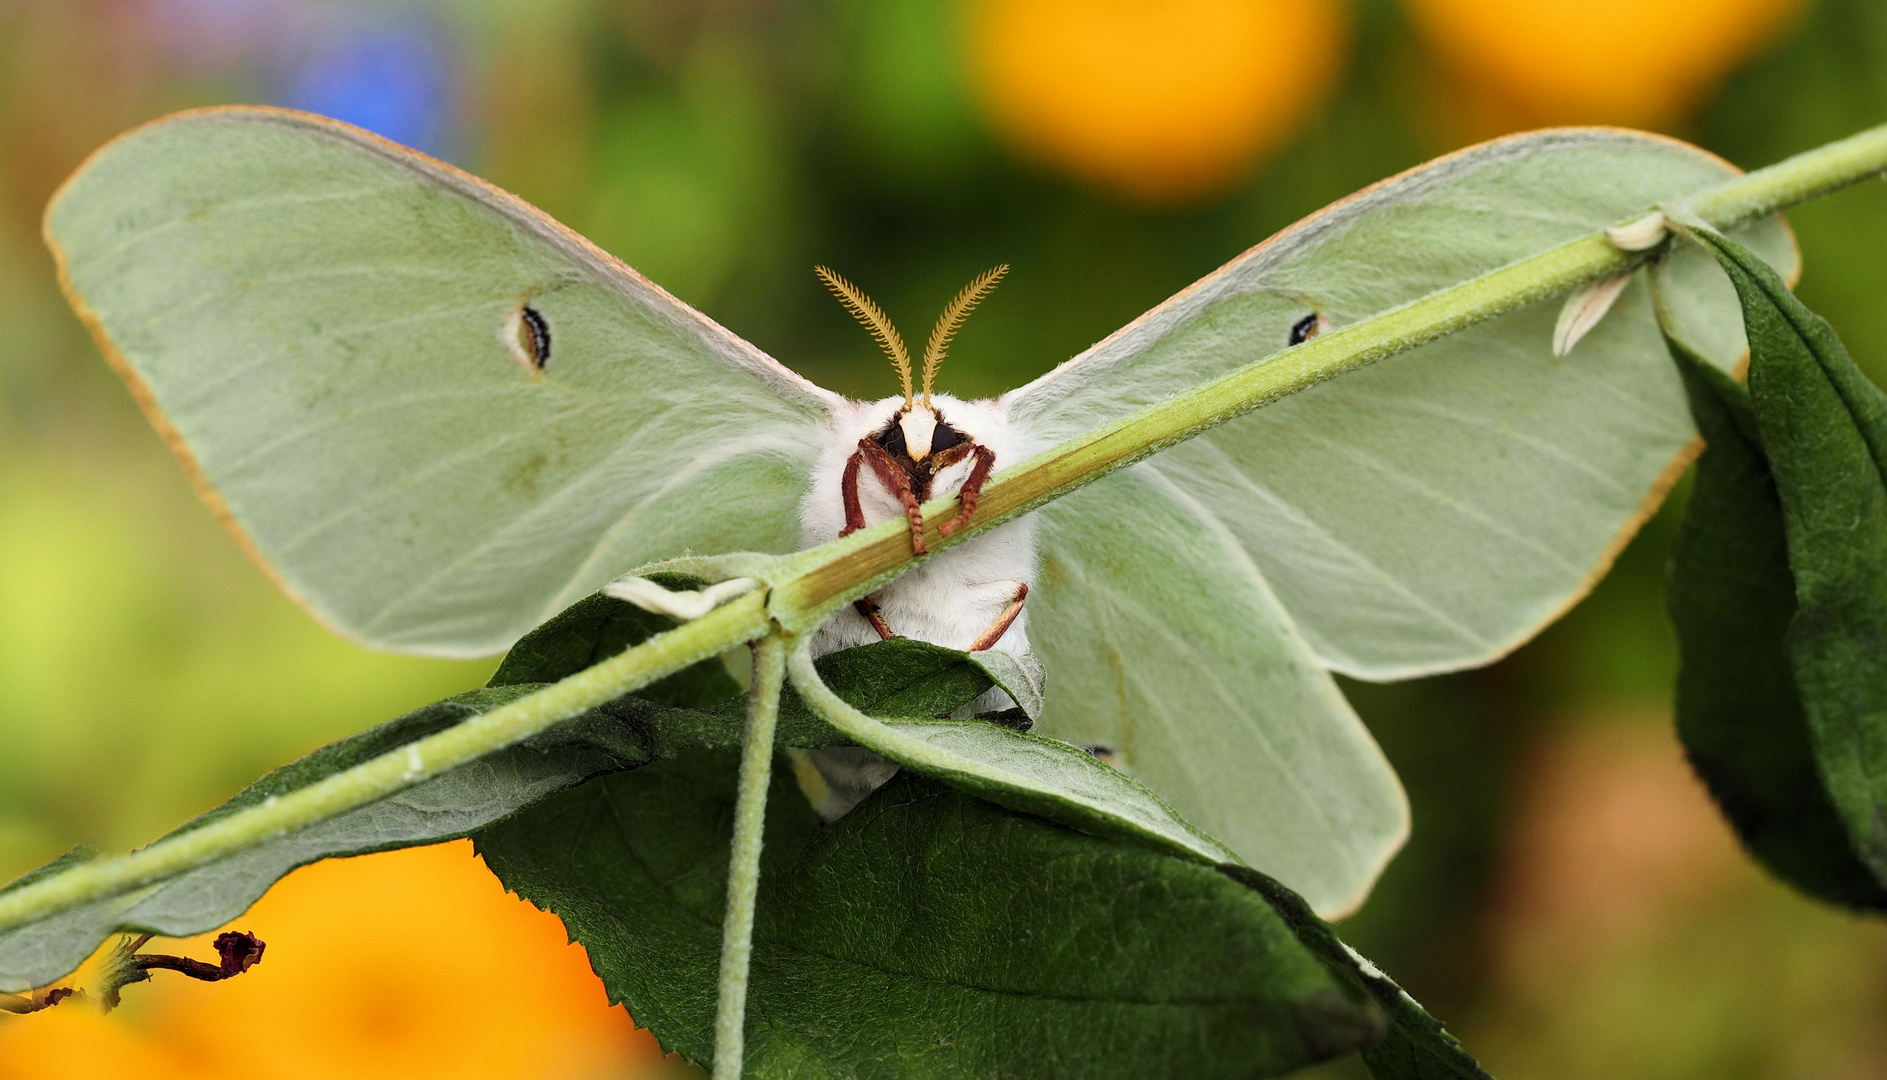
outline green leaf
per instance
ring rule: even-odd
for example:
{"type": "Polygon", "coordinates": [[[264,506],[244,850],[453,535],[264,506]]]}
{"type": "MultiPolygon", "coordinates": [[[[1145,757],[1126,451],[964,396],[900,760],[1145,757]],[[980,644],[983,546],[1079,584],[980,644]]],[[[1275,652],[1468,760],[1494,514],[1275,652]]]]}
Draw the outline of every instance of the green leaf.
{"type": "Polygon", "coordinates": [[[1798,608],[1788,633],[1792,665],[1823,782],[1855,852],[1879,882],[1887,883],[1887,481],[1887,399],[1855,366],[1830,326],[1800,303],[1766,265],[1732,241],[1705,229],[1694,234],[1714,251],[1738,291],[1751,344],[1750,392],[1753,409],[1778,492],[1798,608]]]}
{"type": "MultiPolygon", "coordinates": [[[[374,803],[139,889],[75,907],[0,936],[0,990],[44,985],[72,971],[97,945],[117,932],[140,931],[175,937],[207,931],[236,918],[284,874],[316,860],[452,840],[595,776],[702,748],[731,749],[739,744],[746,699],[719,661],[710,659],[648,688],[663,701],[628,696],[563,723],[528,741],[374,803]]],[[[311,784],[540,689],[541,682],[509,680],[562,678],[674,624],[609,597],[594,596],[578,603],[520,641],[487,688],[455,696],[311,753],[265,776],[225,803],[172,832],[173,836],[311,784]]],[[[900,638],[822,657],[821,668],[839,692],[858,707],[883,715],[943,716],[989,689],[990,680],[962,653],[900,638]]],[[[791,696],[782,700],[782,745],[816,746],[850,744],[791,696]]],[[[14,888],[84,860],[84,853],[72,853],[8,887],[14,888]]]]}
{"type": "MultiPolygon", "coordinates": [[[[586,714],[530,740],[366,806],[143,887],[68,909],[0,935],[0,988],[16,990],[45,985],[69,973],[100,944],[115,933],[141,931],[177,938],[210,930],[238,916],[280,878],[299,866],[322,859],[433,843],[461,837],[535,801],[604,772],[633,767],[648,761],[647,732],[607,708],[586,714]]],[[[226,803],[172,832],[177,836],[221,817],[305,786],[536,690],[533,685],[475,691],[439,702],[322,749],[267,775],[226,803]]],[[[65,869],[73,862],[68,856],[44,870],[65,869]]]]}
{"type": "Polygon", "coordinates": [[[1377,1080],[1493,1080],[1445,1028],[1383,972],[1341,941],[1332,928],[1315,914],[1303,899],[1263,873],[1241,867],[1224,867],[1224,872],[1264,895],[1291,926],[1305,946],[1376,1001],[1388,1021],[1382,1039],[1362,1049],[1362,1056],[1377,1080]]]}
{"type": "MultiPolygon", "coordinates": [[[[1123,845],[1002,809],[906,771],[844,819],[825,829],[788,784],[772,786],[748,1001],[748,1076],[885,1077],[1246,1077],[1278,1075],[1363,1046],[1382,1030],[1375,1004],[1307,951],[1265,898],[1208,866],[1134,845],[1123,845]]],[[[697,1061],[709,1058],[734,777],[732,755],[701,753],[594,782],[476,835],[479,850],[509,889],[561,915],[616,999],[668,1046],[697,1061]]]]}
{"type": "Polygon", "coordinates": [[[1186,821],[1140,780],[1102,763],[1077,746],[980,722],[934,722],[882,721],[852,706],[832,687],[823,685],[822,664],[829,658],[811,659],[805,638],[788,658],[788,671],[798,694],[816,703],[821,715],[855,742],[903,766],[1014,810],[1041,815],[1061,823],[1109,837],[1150,844],[1172,853],[1213,864],[1240,862],[1236,853],[1186,821]]]}
{"type": "MultiPolygon", "coordinates": [[[[825,680],[849,703],[873,716],[921,719],[944,716],[994,686],[989,669],[977,656],[902,637],[827,654],[816,663],[825,680]]],[[[586,597],[519,640],[490,679],[489,686],[550,683],[577,673],[677,624],[673,620],[600,593],[586,597]]],[[[718,660],[707,660],[638,691],[633,697],[643,704],[703,712],[717,719],[699,724],[727,723],[732,741],[702,741],[694,745],[734,745],[747,708],[742,690],[718,660]]],[[[851,741],[820,721],[793,695],[782,696],[780,746],[851,745],[851,741]]],[[[683,575],[655,574],[650,579],[672,590],[695,589],[703,582],[683,575]]]]}
{"type": "Polygon", "coordinates": [[[4,895],[93,860],[97,857],[97,851],[88,844],[80,844],[67,851],[51,862],[26,873],[0,889],[0,895],[4,895]]]}
{"type": "MultiPolygon", "coordinates": [[[[675,620],[598,593],[581,600],[522,637],[506,655],[487,685],[551,684],[612,657],[635,645],[677,625],[675,620]]],[[[702,708],[741,694],[741,689],[719,661],[710,659],[694,665],[637,691],[635,696],[646,701],[679,707],[702,708]]],[[[691,590],[703,586],[703,581],[682,575],[655,574],[650,579],[670,590],[691,590]]]]}
{"type": "MultiPolygon", "coordinates": [[[[820,675],[848,704],[872,716],[908,719],[942,718],[987,691],[995,683],[968,653],[900,637],[827,654],[814,663],[820,675]]],[[[796,694],[782,696],[781,722],[820,723],[796,694]]],[[[853,741],[827,729],[834,738],[832,742],[784,742],[780,745],[818,745],[849,744],[853,741]]],[[[737,709],[744,713],[744,700],[737,709]]]]}
{"type": "Polygon", "coordinates": [[[1797,607],[1782,510],[1747,390],[1673,341],[1672,352],[1690,395],[1692,413],[1705,442],[1672,558],[1665,599],[1681,650],[1676,703],[1677,732],[1696,771],[1751,854],[1779,878],[1820,899],[1851,906],[1887,907],[1887,891],[1857,859],[1823,785],[1791,662],[1788,631],[1797,607]]]}

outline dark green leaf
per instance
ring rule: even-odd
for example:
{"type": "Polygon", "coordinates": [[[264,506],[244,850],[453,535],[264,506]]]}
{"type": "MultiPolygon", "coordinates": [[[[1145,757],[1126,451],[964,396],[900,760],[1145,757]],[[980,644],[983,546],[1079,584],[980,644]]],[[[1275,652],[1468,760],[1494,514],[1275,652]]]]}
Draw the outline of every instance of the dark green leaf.
{"type": "MultiPolygon", "coordinates": [[[[487,685],[496,686],[556,682],[625,651],[629,647],[678,625],[674,620],[599,593],[584,598],[521,638],[509,651],[487,685]]],[[[635,696],[649,702],[677,707],[704,708],[739,694],[741,689],[718,659],[705,660],[638,690],[635,696]]],[[[673,591],[700,588],[702,581],[679,575],[652,575],[651,580],[673,591]]]]}
{"type": "MultiPolygon", "coordinates": [[[[118,931],[145,931],[176,937],[210,930],[240,914],[274,882],[297,867],[320,859],[434,843],[463,836],[549,794],[567,789],[603,772],[634,767],[678,746],[735,744],[739,722],[710,716],[627,698],[559,725],[537,737],[390,797],[129,893],[79,906],[0,935],[0,989],[45,985],[73,970],[99,943],[118,931]]],[[[486,689],[452,697],[323,748],[268,774],[224,803],[169,834],[183,834],[236,811],[294,791],[533,692],[543,681],[559,679],[674,625],[671,621],[606,598],[591,596],[521,640],[486,689]]],[[[739,695],[739,688],[716,661],[694,666],[650,689],[680,704],[739,695]]],[[[76,851],[8,886],[14,888],[68,868],[83,857],[76,851]]]]}
{"type": "Polygon", "coordinates": [[[1754,413],[1778,493],[1798,607],[1788,634],[1793,670],[1823,782],[1855,852],[1880,883],[1887,883],[1887,481],[1887,398],[1860,373],[1827,323],[1807,310],[1765,264],[1729,240],[1701,231],[1698,238],[1712,247],[1739,292],[1751,345],[1750,392],[1754,413]]]}
{"type": "Polygon", "coordinates": [[[1382,1039],[1362,1049],[1362,1057],[1377,1080],[1493,1080],[1444,1027],[1386,975],[1342,942],[1329,925],[1319,918],[1300,897],[1266,875],[1245,867],[1225,866],[1223,872],[1262,894],[1292,927],[1301,942],[1342,977],[1375,1000],[1388,1020],[1382,1039]]]}
{"type": "MultiPolygon", "coordinates": [[[[855,708],[874,717],[922,719],[943,717],[977,697],[994,685],[989,676],[964,653],[912,639],[901,637],[827,654],[814,663],[827,686],[855,708]]],[[[795,695],[783,703],[782,720],[791,712],[812,716],[795,695]]]]}
{"type": "MultiPolygon", "coordinates": [[[[1379,1035],[1382,1020],[1371,999],[1308,952],[1265,898],[1207,865],[1099,838],[999,808],[906,771],[839,823],[824,828],[785,783],[771,790],[748,1012],[748,1076],[1123,1078],[1168,1075],[1198,1078],[1274,1076],[1360,1047],[1379,1035]]],[[[698,1061],[709,1058],[733,790],[733,756],[702,753],[596,781],[477,835],[480,851],[509,888],[561,915],[610,990],[667,1045],[698,1061]]]]}
{"type": "Polygon", "coordinates": [[[1796,612],[1795,584],[1789,565],[1783,515],[1748,392],[1727,375],[1672,342],[1672,353],[1689,392],[1693,416],[1707,446],[1697,463],[1691,495],[1674,548],[1665,598],[1681,649],[1676,701],[1677,730],[1690,761],[1753,857],[1782,879],[1820,899],[1851,906],[1887,907],[1887,891],[1856,858],[1822,783],[1791,664],[1788,631],[1796,612]]]}

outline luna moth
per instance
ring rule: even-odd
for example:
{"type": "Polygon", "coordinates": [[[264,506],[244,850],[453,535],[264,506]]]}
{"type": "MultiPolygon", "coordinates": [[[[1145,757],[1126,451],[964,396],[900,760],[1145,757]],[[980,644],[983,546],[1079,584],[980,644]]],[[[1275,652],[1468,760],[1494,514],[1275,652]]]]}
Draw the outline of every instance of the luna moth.
{"type": "MultiPolygon", "coordinates": [[[[631,567],[683,552],[788,552],[843,528],[845,471],[864,439],[901,433],[910,394],[857,404],[810,383],[521,200],[450,166],[334,120],[245,106],[176,114],[125,134],[92,155],[51,201],[44,226],[69,298],[212,507],[266,572],[320,621],[362,645],[439,656],[488,655],[631,567]]],[[[1743,351],[1734,293],[1714,267],[1679,250],[1625,286],[1608,315],[1564,358],[1553,353],[1554,304],[1548,299],[1236,419],[934,558],[876,596],[889,629],[961,646],[1022,600],[997,646],[1033,649],[1049,680],[1037,733],[1098,748],[1240,857],[1283,881],[1328,916],[1355,907],[1408,831],[1407,803],[1393,771],[1331,678],[1401,679],[1486,663],[1517,646],[1585,592],[1694,452],[1694,433],[1658,325],[1725,368],[1743,351]]],[[[1381,183],[1286,229],[1044,376],[988,402],[928,395],[937,431],[971,432],[999,469],[1211,377],[1727,178],[1732,167],[1678,141],[1608,129],[1514,136],[1459,152],[1381,183]]],[[[1790,275],[1797,257],[1785,224],[1775,217],[1743,229],[1741,238],[1790,275]]],[[[904,511],[869,467],[858,481],[866,520],[904,511]]],[[[867,611],[841,611],[826,645],[878,638],[867,611]]],[[[933,493],[946,494],[980,464],[972,455],[933,493]]]]}

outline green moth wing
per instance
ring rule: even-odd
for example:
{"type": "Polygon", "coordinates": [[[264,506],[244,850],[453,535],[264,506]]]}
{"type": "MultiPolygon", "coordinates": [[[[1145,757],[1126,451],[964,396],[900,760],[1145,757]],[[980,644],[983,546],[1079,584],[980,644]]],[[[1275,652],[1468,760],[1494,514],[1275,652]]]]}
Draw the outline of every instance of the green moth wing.
{"type": "MultiPolygon", "coordinates": [[[[1283,400],[1197,437],[1136,468],[1156,471],[1231,534],[1325,665],[1360,678],[1395,679],[1483,664],[1513,649],[1586,592],[1694,453],[1695,432],[1659,332],[1653,294],[1674,333],[1718,365],[1732,367],[1744,350],[1734,292],[1718,269],[1679,250],[1628,286],[1610,314],[1564,358],[1550,348],[1560,298],[1547,299],[1283,400]]],[[[1313,311],[1339,328],[1726,180],[1735,169],[1694,147],[1660,137],[1607,129],[1571,129],[1511,137],[1456,153],[1364,190],[1275,236],[1046,376],[1005,396],[1013,422],[1050,444],[1116,419],[1135,409],[1285,348],[1293,325],[1313,311]]],[[[1043,651],[1055,691],[1044,723],[1053,734],[1101,703],[1072,693],[1056,671],[1089,661],[1043,651]]],[[[1787,225],[1772,217],[1738,234],[1786,275],[1798,261],[1787,225]]],[[[1088,535],[1077,500],[1063,500],[1042,512],[1068,544],[1088,535]]]]}
{"type": "Polygon", "coordinates": [[[1321,913],[1331,917],[1356,908],[1410,829],[1407,801],[1394,771],[1241,546],[1206,507],[1159,471],[1142,465],[1072,493],[1039,511],[1041,555],[1031,642],[1050,667],[1041,734],[1101,748],[1191,823],[1233,850],[1243,861],[1285,882],[1321,913]]]}
{"type": "Polygon", "coordinates": [[[493,653],[629,566],[682,552],[789,551],[797,547],[797,507],[817,445],[817,427],[839,399],[786,369],[527,204],[454,168],[345,124],[285,110],[244,107],[182,113],[133,130],[98,151],[53,198],[44,225],[69,297],[214,507],[279,583],[331,628],[370,646],[451,657],[493,653]]]}

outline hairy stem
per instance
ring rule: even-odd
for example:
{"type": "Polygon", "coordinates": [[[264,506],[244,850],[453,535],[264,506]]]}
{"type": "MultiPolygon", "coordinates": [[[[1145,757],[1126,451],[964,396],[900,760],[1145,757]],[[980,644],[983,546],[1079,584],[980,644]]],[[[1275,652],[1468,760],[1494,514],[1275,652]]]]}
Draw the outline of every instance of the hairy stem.
{"type": "Polygon", "coordinates": [[[1794,156],[1683,200],[1684,207],[1717,228],[1723,230],[1887,173],[1887,124],[1794,156]]]}
{"type": "Polygon", "coordinates": [[[783,636],[775,632],[753,643],[753,672],[747,725],[742,738],[719,977],[712,1075],[721,1080],[739,1080],[744,1062],[744,1022],[766,805],[787,645],[783,636]]]}
{"type": "MultiPolygon", "coordinates": [[[[901,517],[773,563],[770,595],[752,594],[537,693],[268,804],[252,807],[127,856],[86,864],[0,895],[0,932],[84,902],[115,895],[368,803],[519,740],[687,665],[778,629],[799,634],[913,565],[909,525],[901,517]]],[[[976,521],[944,538],[938,527],[956,514],[956,498],[937,499],[922,508],[923,532],[931,550],[943,549],[1229,419],[1386,357],[1411,349],[1525,304],[1631,268],[1646,255],[1619,251],[1600,233],[1591,234],[1246,366],[1001,472],[984,488],[976,521]]],[[[1887,125],[1795,157],[1676,202],[1709,224],[1723,230],[1887,171],[1887,125]]]]}
{"type": "Polygon", "coordinates": [[[800,636],[788,656],[787,669],[795,693],[810,710],[858,744],[893,761],[1014,809],[1033,813],[1052,800],[1062,821],[1108,836],[1127,837],[1181,856],[1215,865],[1240,862],[1237,855],[1180,819],[1164,802],[1134,779],[1096,763],[1086,751],[1062,742],[1023,735],[1023,744],[1007,746],[1001,759],[968,757],[895,728],[843,701],[820,677],[811,652],[811,636],[800,636]],[[1066,786],[1044,781],[1042,769],[1053,768],[1052,758],[1075,761],[1093,772],[1066,786]]]}

